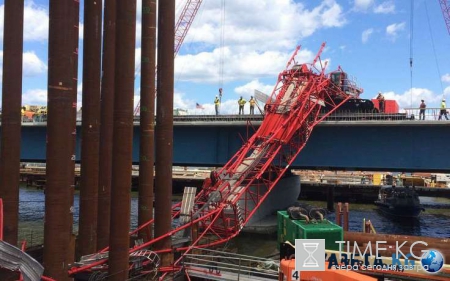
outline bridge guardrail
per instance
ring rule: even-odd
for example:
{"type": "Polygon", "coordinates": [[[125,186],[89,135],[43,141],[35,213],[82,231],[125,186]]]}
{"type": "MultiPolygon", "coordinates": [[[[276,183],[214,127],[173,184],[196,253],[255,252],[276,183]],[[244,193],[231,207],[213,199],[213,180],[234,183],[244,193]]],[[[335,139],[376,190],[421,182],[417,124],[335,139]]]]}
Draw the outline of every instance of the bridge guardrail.
{"type": "MultiPolygon", "coordinates": [[[[350,121],[354,122],[359,121],[398,121],[407,120],[418,121],[419,119],[420,108],[406,108],[400,113],[386,113],[341,111],[330,115],[325,118],[324,121],[350,121]]],[[[261,122],[265,116],[260,114],[252,115],[246,114],[244,115],[180,115],[174,116],[174,122],[180,123],[187,122],[236,122],[261,122]]],[[[29,119],[25,117],[22,120],[22,124],[27,125],[44,125],[47,121],[47,115],[38,115],[33,117],[33,119],[29,119]]],[[[439,117],[441,109],[439,108],[427,108],[425,111],[425,121],[439,121],[439,117]]],[[[140,121],[139,116],[134,117],[135,124],[140,121]]],[[[448,114],[447,115],[450,120],[450,110],[447,110],[448,114]]],[[[81,122],[81,118],[77,118],[77,122],[81,122]]],[[[441,116],[444,121],[446,116],[441,116]]]]}
{"type": "Polygon", "coordinates": [[[189,270],[191,275],[196,275],[211,276],[228,275],[236,280],[240,280],[240,278],[263,278],[271,280],[278,280],[279,261],[269,259],[250,256],[221,251],[201,248],[196,248],[190,253],[185,255],[183,262],[184,267],[189,270]]]}
{"type": "MultiPolygon", "coordinates": [[[[433,121],[440,121],[439,118],[441,110],[441,108],[425,108],[424,120],[433,121]]],[[[420,120],[420,108],[404,108],[405,112],[409,119],[414,120],[420,120]]],[[[447,113],[447,116],[450,120],[450,109],[446,108],[448,109],[445,109],[447,113]]],[[[441,120],[446,120],[444,115],[443,117],[442,115],[441,120]]]]}

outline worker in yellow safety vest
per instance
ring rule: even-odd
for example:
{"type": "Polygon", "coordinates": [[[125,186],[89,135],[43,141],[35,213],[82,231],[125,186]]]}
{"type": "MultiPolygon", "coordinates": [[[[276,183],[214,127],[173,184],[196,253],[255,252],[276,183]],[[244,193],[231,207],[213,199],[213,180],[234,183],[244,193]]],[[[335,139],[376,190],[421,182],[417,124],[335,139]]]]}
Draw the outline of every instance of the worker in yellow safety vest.
{"type": "Polygon", "coordinates": [[[256,102],[254,98],[253,97],[252,95],[250,101],[249,99],[250,109],[250,114],[253,115],[254,115],[254,107],[256,102]]]}
{"type": "Polygon", "coordinates": [[[246,100],[241,96],[239,100],[238,99],[239,109],[239,115],[244,114],[244,106],[246,102],[246,100]]]}
{"type": "Polygon", "coordinates": [[[220,103],[220,100],[219,100],[218,96],[216,96],[214,101],[215,107],[215,112],[217,116],[219,112],[220,103]]]}
{"type": "Polygon", "coordinates": [[[445,116],[446,120],[449,120],[447,115],[447,111],[445,99],[442,99],[440,112],[438,120],[441,120],[442,116],[445,116]]]}

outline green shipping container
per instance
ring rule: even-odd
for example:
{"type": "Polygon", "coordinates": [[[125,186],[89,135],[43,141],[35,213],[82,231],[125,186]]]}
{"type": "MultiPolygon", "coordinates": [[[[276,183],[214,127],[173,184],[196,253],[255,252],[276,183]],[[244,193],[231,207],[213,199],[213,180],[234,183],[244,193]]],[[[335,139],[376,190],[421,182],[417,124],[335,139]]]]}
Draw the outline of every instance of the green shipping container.
{"type": "Polygon", "coordinates": [[[293,222],[297,227],[297,239],[325,239],[325,248],[329,250],[339,250],[339,244],[336,243],[336,241],[343,241],[343,228],[327,220],[321,222],[317,222],[307,223],[306,221],[294,220],[293,222]]]}
{"type": "Polygon", "coordinates": [[[289,221],[290,221],[289,216],[286,211],[278,211],[277,214],[277,223],[278,227],[277,232],[278,242],[278,246],[279,248],[279,244],[286,241],[287,229],[287,225],[289,221]]]}
{"type": "Polygon", "coordinates": [[[278,244],[287,241],[295,245],[295,239],[325,239],[325,249],[338,250],[339,246],[335,241],[343,241],[343,229],[339,226],[327,220],[320,222],[313,222],[307,223],[306,221],[298,220],[291,220],[286,211],[278,211],[277,215],[278,221],[278,244]]]}

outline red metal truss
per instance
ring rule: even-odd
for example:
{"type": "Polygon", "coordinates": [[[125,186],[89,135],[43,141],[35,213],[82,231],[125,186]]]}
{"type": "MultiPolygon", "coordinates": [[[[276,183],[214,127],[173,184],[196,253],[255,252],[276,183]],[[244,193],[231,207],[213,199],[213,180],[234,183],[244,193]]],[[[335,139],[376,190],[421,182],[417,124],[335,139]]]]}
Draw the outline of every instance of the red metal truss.
{"type": "Polygon", "coordinates": [[[185,5],[175,26],[175,40],[174,53],[176,57],[180,48],[194,19],[201,5],[203,0],[187,0],[185,5]]]}
{"type": "MultiPolygon", "coordinates": [[[[203,0],[187,0],[185,5],[175,26],[175,32],[174,53],[174,57],[176,57],[186,36],[189,29],[201,5],[203,0]]],[[[136,107],[134,113],[136,117],[140,110],[140,100],[139,100],[136,107]]]]}
{"type": "Polygon", "coordinates": [[[450,2],[447,0],[439,0],[439,1],[443,15],[446,26],[449,34],[450,34],[450,2]]]}
{"type": "MultiPolygon", "coordinates": [[[[298,47],[288,63],[286,69],[279,74],[277,83],[270,97],[265,106],[265,117],[260,127],[253,135],[215,176],[205,179],[202,189],[195,198],[194,209],[191,214],[190,222],[179,226],[166,234],[134,248],[130,249],[130,253],[146,248],[163,238],[170,236],[174,237],[189,236],[189,245],[176,249],[184,253],[175,261],[173,269],[178,267],[184,255],[194,247],[209,247],[223,243],[235,237],[245,225],[281,178],[303,148],[308,140],[315,126],[351,97],[335,84],[331,82],[330,74],[325,74],[326,64],[322,65],[320,55],[325,45],[323,43],[320,50],[312,63],[306,64],[297,64],[294,58],[300,47],[298,47]],[[324,107],[331,108],[328,112],[323,112],[324,107]]],[[[105,263],[107,260],[100,260],[95,263],[70,270],[70,275],[105,263]]],[[[180,204],[173,207],[173,218],[178,217],[180,204]]],[[[168,249],[161,252],[168,252],[173,249],[168,249]]]]}

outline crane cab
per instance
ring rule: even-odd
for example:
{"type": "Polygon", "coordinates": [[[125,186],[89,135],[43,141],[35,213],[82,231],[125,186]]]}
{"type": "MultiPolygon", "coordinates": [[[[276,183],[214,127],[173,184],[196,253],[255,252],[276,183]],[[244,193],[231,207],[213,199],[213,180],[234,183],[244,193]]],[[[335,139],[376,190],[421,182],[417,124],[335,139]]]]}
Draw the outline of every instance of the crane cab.
{"type": "Polygon", "coordinates": [[[333,84],[337,86],[344,92],[356,98],[360,97],[359,96],[363,91],[362,89],[357,86],[354,80],[349,78],[348,74],[340,70],[333,72],[330,75],[330,79],[333,84]]]}

